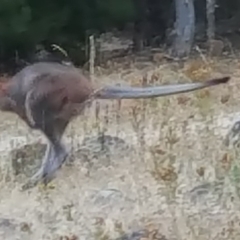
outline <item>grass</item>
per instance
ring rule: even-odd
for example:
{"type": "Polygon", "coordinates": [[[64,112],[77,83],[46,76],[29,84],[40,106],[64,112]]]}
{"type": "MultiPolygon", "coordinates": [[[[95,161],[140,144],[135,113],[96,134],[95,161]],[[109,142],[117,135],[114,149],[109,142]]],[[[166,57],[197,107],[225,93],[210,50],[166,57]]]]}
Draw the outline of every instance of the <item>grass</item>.
{"type": "MultiPolygon", "coordinates": [[[[239,195],[239,171],[238,156],[224,146],[223,141],[227,133],[239,114],[239,91],[238,86],[239,62],[235,59],[208,59],[204,61],[200,58],[191,59],[181,68],[175,63],[164,63],[137,70],[133,63],[127,71],[121,67],[121,63],[114,63],[112,70],[97,68],[97,74],[100,84],[114,84],[121,81],[136,85],[173,83],[195,81],[233,73],[231,82],[227,85],[185,94],[149,100],[97,101],[69,126],[64,139],[68,145],[73,147],[75,161],[69,165],[67,164],[61,169],[53,183],[54,187],[46,190],[35,188],[23,193],[18,189],[27,178],[19,166],[20,175],[16,176],[9,166],[12,160],[7,149],[11,150],[11,141],[15,141],[14,146],[21,146],[27,143],[44,142],[38,132],[32,132],[19,120],[14,115],[2,114],[0,128],[4,137],[0,143],[1,155],[1,182],[0,219],[8,219],[15,227],[0,225],[6,239],[29,239],[33,240],[48,239],[66,240],[87,239],[99,240],[116,239],[127,234],[133,239],[201,240],[216,239],[239,239],[240,234],[239,195]],[[109,145],[107,149],[114,149],[107,157],[101,149],[99,142],[89,145],[86,160],[76,154],[84,138],[96,136],[100,134],[116,136],[125,140],[125,145],[116,141],[115,146],[109,145]],[[134,238],[132,232],[145,232],[134,238]],[[20,136],[25,139],[22,143],[15,137],[20,136]],[[124,148],[126,144],[130,148],[124,148]]],[[[38,156],[34,149],[33,158],[38,156]]]]}

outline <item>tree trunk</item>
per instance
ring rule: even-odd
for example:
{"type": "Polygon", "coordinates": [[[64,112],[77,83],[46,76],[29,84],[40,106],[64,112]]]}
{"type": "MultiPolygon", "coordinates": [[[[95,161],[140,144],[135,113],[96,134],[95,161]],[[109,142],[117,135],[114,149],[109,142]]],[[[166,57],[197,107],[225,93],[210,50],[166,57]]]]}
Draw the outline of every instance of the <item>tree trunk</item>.
{"type": "Polygon", "coordinates": [[[182,58],[185,57],[189,55],[191,50],[194,38],[195,28],[195,17],[194,0],[175,0],[176,17],[175,26],[175,36],[173,50],[172,54],[176,57],[182,58]]]}
{"type": "Polygon", "coordinates": [[[134,6],[135,4],[136,14],[136,18],[134,24],[133,43],[135,52],[136,51],[140,51],[143,49],[144,45],[144,37],[146,29],[146,0],[133,0],[134,6]]]}
{"type": "Polygon", "coordinates": [[[215,36],[215,0],[206,0],[206,11],[207,15],[206,13],[207,19],[207,33],[208,41],[214,40],[215,36]]]}

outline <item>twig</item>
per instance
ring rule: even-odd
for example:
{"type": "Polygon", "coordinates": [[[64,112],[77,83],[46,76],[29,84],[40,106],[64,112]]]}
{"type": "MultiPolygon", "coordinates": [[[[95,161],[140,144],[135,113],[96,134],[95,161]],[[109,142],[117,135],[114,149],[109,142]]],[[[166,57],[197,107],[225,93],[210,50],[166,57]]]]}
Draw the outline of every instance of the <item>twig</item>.
{"type": "Polygon", "coordinates": [[[208,64],[208,62],[201,49],[197,46],[196,47],[195,46],[196,50],[200,55],[200,56],[205,63],[208,64]]]}
{"type": "Polygon", "coordinates": [[[59,46],[55,44],[50,45],[52,46],[53,50],[57,50],[56,49],[60,51],[65,57],[68,57],[68,55],[67,51],[62,48],[59,46]]]}

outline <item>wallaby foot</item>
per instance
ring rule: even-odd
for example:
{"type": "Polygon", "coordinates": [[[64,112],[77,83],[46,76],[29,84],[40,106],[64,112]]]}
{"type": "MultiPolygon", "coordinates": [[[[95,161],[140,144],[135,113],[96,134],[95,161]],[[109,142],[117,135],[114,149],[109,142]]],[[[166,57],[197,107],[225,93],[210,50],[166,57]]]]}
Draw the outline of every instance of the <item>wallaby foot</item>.
{"type": "Polygon", "coordinates": [[[30,188],[35,187],[37,184],[42,182],[45,186],[54,178],[54,175],[59,168],[61,168],[62,165],[65,161],[68,155],[68,151],[63,147],[59,148],[54,148],[53,146],[49,146],[51,147],[45,152],[47,152],[43,160],[42,165],[38,171],[29,179],[27,183],[23,185],[22,190],[26,190],[30,188]]]}

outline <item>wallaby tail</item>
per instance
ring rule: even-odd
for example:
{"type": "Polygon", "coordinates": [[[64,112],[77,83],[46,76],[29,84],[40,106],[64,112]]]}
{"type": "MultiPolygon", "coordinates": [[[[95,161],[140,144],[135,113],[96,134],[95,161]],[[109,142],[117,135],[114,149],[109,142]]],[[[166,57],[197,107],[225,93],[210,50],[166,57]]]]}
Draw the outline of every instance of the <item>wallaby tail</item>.
{"type": "Polygon", "coordinates": [[[169,95],[182,93],[186,92],[193,91],[221,84],[227,83],[230,79],[230,77],[224,77],[220,78],[217,78],[213,79],[203,82],[190,83],[182,84],[168,85],[149,87],[142,87],[144,88],[136,87],[131,87],[111,86],[107,86],[95,92],[94,97],[100,99],[122,99],[151,98],[164,96],[169,95]]]}

